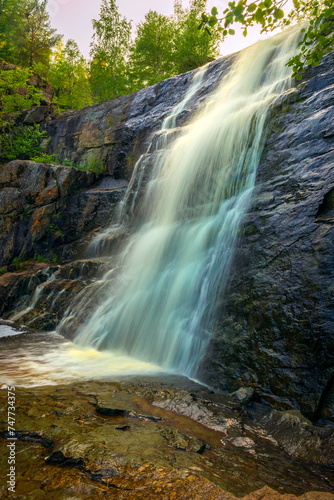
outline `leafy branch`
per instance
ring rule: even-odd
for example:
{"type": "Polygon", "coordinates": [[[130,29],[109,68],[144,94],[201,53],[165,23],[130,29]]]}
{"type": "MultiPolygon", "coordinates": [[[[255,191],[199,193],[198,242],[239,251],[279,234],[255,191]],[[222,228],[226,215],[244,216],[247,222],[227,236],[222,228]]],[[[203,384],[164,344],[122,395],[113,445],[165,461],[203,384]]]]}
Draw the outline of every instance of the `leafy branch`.
{"type": "Polygon", "coordinates": [[[334,9],[333,0],[293,0],[294,7],[287,16],[283,9],[288,0],[239,0],[238,2],[230,1],[227,8],[223,12],[223,16],[219,17],[218,9],[213,7],[210,14],[202,13],[199,29],[204,29],[209,32],[218,23],[222,39],[229,35],[235,35],[235,30],[231,27],[238,22],[243,28],[242,34],[246,37],[248,33],[248,28],[255,25],[261,25],[261,33],[272,31],[277,28],[283,28],[291,24],[307,21],[306,26],[301,29],[300,52],[288,61],[288,66],[292,66],[293,76],[300,80],[307,65],[313,66],[318,65],[324,55],[332,50],[334,43],[333,27],[334,23],[334,9]]]}

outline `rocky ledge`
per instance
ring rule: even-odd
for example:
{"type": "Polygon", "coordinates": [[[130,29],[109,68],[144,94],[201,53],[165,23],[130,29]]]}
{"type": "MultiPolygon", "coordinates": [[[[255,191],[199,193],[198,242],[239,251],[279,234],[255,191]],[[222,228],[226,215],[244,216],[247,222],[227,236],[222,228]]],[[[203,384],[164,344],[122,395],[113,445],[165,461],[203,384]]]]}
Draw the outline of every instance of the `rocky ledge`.
{"type": "Polygon", "coordinates": [[[118,180],[93,172],[66,166],[37,163],[29,161],[15,160],[0,168],[0,266],[9,265],[15,257],[21,261],[31,257],[43,257],[65,260],[77,257],[84,243],[85,237],[92,231],[108,225],[113,216],[115,205],[123,196],[127,185],[126,181],[118,180]]]}
{"type": "MultiPolygon", "coordinates": [[[[100,498],[132,500],[169,500],[173,499],[194,500],[237,500],[334,500],[334,477],[332,449],[334,436],[332,430],[314,426],[297,411],[282,413],[257,404],[243,405],[236,399],[213,394],[197,384],[166,376],[163,381],[157,379],[131,379],[120,382],[84,382],[68,385],[37,387],[30,389],[16,388],[16,465],[16,489],[10,494],[13,499],[29,499],[100,498]]],[[[1,441],[9,454],[8,444],[12,443],[8,433],[7,414],[7,389],[1,389],[1,441]]],[[[6,453],[1,453],[1,469],[4,473],[8,468],[6,453]]],[[[0,498],[8,498],[6,488],[2,482],[0,498]]]]}

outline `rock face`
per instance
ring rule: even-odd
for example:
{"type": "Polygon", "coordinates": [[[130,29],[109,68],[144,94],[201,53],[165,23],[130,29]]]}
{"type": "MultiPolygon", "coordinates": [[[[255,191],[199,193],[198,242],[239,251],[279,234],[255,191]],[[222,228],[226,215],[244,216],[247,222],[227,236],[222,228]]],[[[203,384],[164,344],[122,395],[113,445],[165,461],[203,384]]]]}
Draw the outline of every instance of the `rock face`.
{"type": "Polygon", "coordinates": [[[14,257],[22,259],[36,255],[52,257],[58,256],[65,259],[73,257],[75,244],[89,232],[109,222],[112,216],[115,204],[123,195],[127,183],[110,179],[99,180],[102,175],[69,167],[40,164],[27,161],[15,160],[1,168],[0,173],[0,265],[8,265],[14,257]]]}
{"type": "MultiPolygon", "coordinates": [[[[251,398],[287,410],[298,409],[313,420],[334,418],[334,382],[333,241],[334,200],[333,157],[334,135],[330,127],[333,122],[333,55],[328,55],[319,66],[308,73],[300,85],[284,94],[273,107],[268,126],[268,135],[258,172],[257,187],[252,206],[244,222],[231,272],[229,290],[220,299],[215,332],[199,371],[199,378],[214,387],[245,396],[248,403],[251,398]]],[[[47,151],[73,163],[91,165],[102,162],[114,177],[100,180],[99,176],[69,167],[59,167],[14,161],[0,171],[1,195],[1,262],[8,265],[14,256],[43,254],[51,247],[56,256],[66,260],[80,257],[80,246],[90,231],[107,225],[112,218],[114,205],[123,195],[134,165],[140,154],[146,151],[153,131],[159,128],[163,120],[185,96],[192,79],[192,72],[168,80],[132,95],[95,105],[75,113],[69,112],[45,124],[50,140],[47,151]]],[[[212,63],[199,93],[189,99],[178,119],[178,125],[183,125],[218,83],[233,58],[229,57],[212,63]]],[[[47,281],[45,287],[58,294],[60,281],[68,292],[81,290],[93,277],[68,274],[60,267],[56,270],[58,283],[47,281]]],[[[49,302],[38,302],[37,314],[42,323],[34,322],[34,312],[29,310],[26,317],[33,326],[53,328],[60,314],[47,315],[49,302]]],[[[28,282],[19,276],[9,308],[13,306],[20,290],[19,282],[26,291],[28,282]]],[[[9,293],[10,279],[4,274],[4,293],[9,293]]],[[[30,291],[29,302],[34,297],[30,291]]]]}
{"type": "Polygon", "coordinates": [[[333,382],[334,360],[334,290],[333,286],[334,262],[333,246],[334,232],[334,135],[331,127],[334,121],[333,68],[333,56],[327,56],[320,66],[309,72],[304,82],[281,97],[272,111],[267,142],[258,171],[257,190],[250,212],[245,221],[232,268],[229,291],[222,299],[219,311],[219,324],[202,365],[202,376],[212,385],[231,390],[243,386],[253,386],[257,396],[287,409],[298,408],[310,417],[316,418],[333,416],[333,401],[330,394],[333,382]]]}
{"type": "MultiPolygon", "coordinates": [[[[129,179],[135,162],[141,154],[145,152],[150,142],[152,132],[159,129],[165,117],[169,115],[174,107],[184,98],[191,84],[195,71],[186,73],[166,80],[153,86],[143,89],[136,93],[100,103],[77,112],[65,112],[55,120],[49,122],[45,125],[50,141],[48,145],[48,153],[57,155],[61,161],[67,160],[75,164],[90,165],[97,163],[102,164],[106,167],[108,172],[118,178],[129,179]]],[[[200,105],[207,96],[218,84],[233,60],[233,55],[215,61],[211,63],[199,93],[188,101],[184,111],[180,116],[179,125],[183,124],[200,105]]]]}

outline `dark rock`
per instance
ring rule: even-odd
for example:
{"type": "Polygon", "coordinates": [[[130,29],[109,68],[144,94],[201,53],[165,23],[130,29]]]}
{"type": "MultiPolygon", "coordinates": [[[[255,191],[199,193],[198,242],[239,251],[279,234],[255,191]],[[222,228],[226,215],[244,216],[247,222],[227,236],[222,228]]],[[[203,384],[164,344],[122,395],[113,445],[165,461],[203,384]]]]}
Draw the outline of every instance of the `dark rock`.
{"type": "Polygon", "coordinates": [[[31,443],[39,444],[45,448],[53,448],[55,443],[51,440],[42,436],[35,432],[31,432],[27,431],[17,430],[15,433],[14,437],[10,435],[9,434],[8,432],[4,433],[5,438],[8,439],[14,439],[20,441],[31,443]]]}
{"type": "Polygon", "coordinates": [[[72,257],[76,254],[75,243],[90,232],[109,223],[113,214],[113,208],[122,197],[126,187],[126,182],[106,179],[101,180],[102,184],[97,182],[102,177],[94,172],[81,170],[71,167],[40,164],[28,161],[14,160],[0,169],[0,265],[5,265],[10,263],[15,256],[22,259],[36,255],[52,257],[59,256],[72,257]]]}
{"type": "Polygon", "coordinates": [[[98,406],[96,407],[96,411],[100,414],[104,416],[110,416],[114,417],[123,416],[128,416],[128,412],[126,410],[110,408],[106,408],[98,406]]]}
{"type": "MultiPolygon", "coordinates": [[[[147,148],[150,143],[152,132],[159,130],[164,118],[168,116],[175,105],[179,103],[185,96],[195,72],[191,71],[168,79],[153,86],[143,89],[136,93],[100,103],[83,109],[77,112],[66,112],[46,124],[46,130],[50,139],[48,146],[48,153],[58,155],[61,161],[67,160],[73,163],[88,165],[93,161],[105,165],[107,171],[115,177],[129,179],[136,161],[142,153],[146,152],[147,148]]],[[[206,75],[206,79],[198,93],[189,102],[186,109],[179,118],[178,126],[184,124],[208,95],[219,83],[221,75],[225,73],[235,56],[229,56],[212,62],[206,75]]]]}
{"type": "Polygon", "coordinates": [[[65,457],[63,453],[60,451],[55,451],[49,456],[45,459],[45,463],[49,465],[57,465],[63,467],[80,467],[85,465],[85,461],[80,458],[79,459],[70,457],[65,457]]]}
{"type": "Polygon", "coordinates": [[[55,110],[54,106],[50,105],[45,105],[41,106],[36,106],[32,108],[25,112],[21,119],[22,119],[23,123],[28,124],[41,123],[55,118],[56,116],[55,110]]]}
{"type": "MultiPolygon", "coordinates": [[[[229,390],[236,390],[241,386],[254,388],[257,401],[265,401],[278,408],[299,409],[311,419],[319,419],[319,400],[334,371],[334,317],[333,272],[334,268],[333,191],[334,138],[327,132],[334,119],[334,105],[332,86],[334,82],[333,55],[328,55],[318,68],[314,68],[297,90],[283,95],[279,100],[278,106],[273,108],[268,125],[268,137],[257,174],[257,188],[253,203],[244,223],[231,272],[229,290],[221,299],[218,324],[201,369],[202,377],[211,385],[229,390]]],[[[329,415],[323,406],[322,411],[329,415]]]]}

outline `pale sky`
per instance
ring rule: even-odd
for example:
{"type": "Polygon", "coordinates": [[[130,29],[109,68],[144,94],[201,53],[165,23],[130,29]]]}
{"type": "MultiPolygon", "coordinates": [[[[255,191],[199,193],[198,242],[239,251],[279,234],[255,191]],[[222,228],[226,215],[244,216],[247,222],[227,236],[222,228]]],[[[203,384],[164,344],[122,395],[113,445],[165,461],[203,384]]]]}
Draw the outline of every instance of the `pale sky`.
{"type": "MultiPolygon", "coordinates": [[[[72,38],[77,42],[84,57],[89,58],[89,48],[93,32],[91,19],[99,19],[99,13],[101,0],[48,0],[48,8],[52,26],[57,29],[58,33],[63,34],[65,40],[72,38]]],[[[133,20],[133,27],[144,19],[145,14],[150,10],[155,10],[162,14],[169,15],[173,13],[173,0],[117,0],[117,4],[119,8],[119,12],[129,20],[133,20]]],[[[251,33],[246,38],[239,34],[228,37],[222,46],[221,50],[222,56],[239,50],[254,43],[265,36],[259,34],[260,28],[253,28],[251,33]]],[[[209,9],[215,5],[221,13],[226,7],[228,0],[208,0],[207,4],[209,9]]],[[[187,0],[182,0],[185,7],[189,3],[187,0]]]]}

